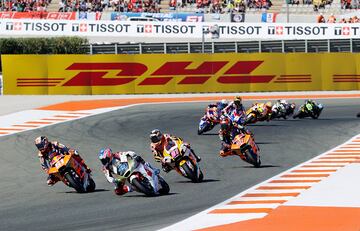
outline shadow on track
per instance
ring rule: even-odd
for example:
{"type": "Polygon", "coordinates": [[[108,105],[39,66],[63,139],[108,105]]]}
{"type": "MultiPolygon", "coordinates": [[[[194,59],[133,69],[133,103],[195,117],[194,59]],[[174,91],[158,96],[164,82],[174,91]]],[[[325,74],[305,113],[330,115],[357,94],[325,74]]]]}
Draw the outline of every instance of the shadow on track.
{"type": "Polygon", "coordinates": [[[280,144],[280,142],[256,142],[256,144],[280,144]]]}
{"type": "Polygon", "coordinates": [[[269,168],[278,167],[282,167],[278,165],[262,165],[259,167],[257,167],[250,165],[247,166],[243,166],[231,167],[231,169],[242,168],[255,168],[253,169],[260,168],[269,168]]]}
{"type": "Polygon", "coordinates": [[[202,182],[198,183],[193,183],[191,180],[185,181],[186,180],[182,181],[177,181],[177,183],[188,183],[197,184],[206,183],[217,182],[221,180],[213,179],[204,179],[202,182]]]}
{"type": "Polygon", "coordinates": [[[72,194],[70,193],[81,194],[87,194],[99,192],[106,192],[111,190],[103,189],[95,189],[93,192],[79,193],[75,191],[71,191],[61,192],[58,193],[69,193],[72,194]]]}
{"type": "MultiPolygon", "coordinates": [[[[118,197],[134,198],[139,198],[139,197],[143,198],[147,198],[162,197],[177,195],[179,193],[173,193],[171,192],[165,195],[150,196],[146,196],[145,194],[140,193],[136,194],[132,194],[131,196],[131,194],[127,195],[128,194],[121,196],[121,195],[118,197]]],[[[171,188],[170,189],[171,191],[171,188]]]]}
{"type": "Polygon", "coordinates": [[[204,133],[200,135],[209,136],[218,136],[218,133],[204,133]]]}

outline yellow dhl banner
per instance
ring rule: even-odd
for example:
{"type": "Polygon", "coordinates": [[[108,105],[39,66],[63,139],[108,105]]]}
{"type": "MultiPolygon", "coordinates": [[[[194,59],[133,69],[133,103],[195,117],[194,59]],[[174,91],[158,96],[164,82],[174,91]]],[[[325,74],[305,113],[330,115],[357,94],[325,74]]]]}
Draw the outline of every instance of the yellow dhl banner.
{"type": "Polygon", "coordinates": [[[2,58],[4,94],[87,94],[127,94],[150,93],[228,92],[290,91],[339,90],[358,90],[360,78],[360,55],[348,53],[324,53],[320,54],[298,53],[283,53],[251,54],[226,53],[224,54],[160,54],[124,55],[3,55],[2,58]]]}

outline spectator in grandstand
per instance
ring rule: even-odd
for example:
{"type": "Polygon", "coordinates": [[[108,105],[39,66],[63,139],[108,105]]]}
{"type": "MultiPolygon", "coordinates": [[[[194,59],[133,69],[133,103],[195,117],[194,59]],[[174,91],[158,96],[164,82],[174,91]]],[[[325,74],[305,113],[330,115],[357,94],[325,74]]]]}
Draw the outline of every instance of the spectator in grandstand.
{"type": "Polygon", "coordinates": [[[341,0],[341,8],[344,9],[352,9],[351,0],[341,0]]]}
{"type": "Polygon", "coordinates": [[[322,15],[324,14],[319,14],[321,15],[318,15],[317,19],[317,23],[325,23],[326,21],[324,16],[322,15]]]}
{"type": "Polygon", "coordinates": [[[215,13],[219,14],[223,13],[222,5],[219,0],[213,0],[211,6],[210,13],[215,13]]]}
{"type": "Polygon", "coordinates": [[[327,21],[329,23],[336,23],[336,18],[333,13],[329,16],[329,17],[327,21]]]}
{"type": "Polygon", "coordinates": [[[235,10],[235,8],[233,0],[229,0],[227,3],[226,8],[226,12],[229,13],[235,12],[234,8],[235,10]]]}
{"type": "Polygon", "coordinates": [[[339,22],[340,23],[347,23],[346,19],[345,18],[341,18],[339,22]]]}

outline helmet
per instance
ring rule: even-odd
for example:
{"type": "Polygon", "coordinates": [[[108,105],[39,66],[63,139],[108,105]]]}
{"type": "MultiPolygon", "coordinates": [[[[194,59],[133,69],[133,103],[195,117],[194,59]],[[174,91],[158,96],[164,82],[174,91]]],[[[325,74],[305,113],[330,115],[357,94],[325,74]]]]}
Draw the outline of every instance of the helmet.
{"type": "Polygon", "coordinates": [[[223,105],[227,104],[227,100],[226,99],[222,99],[221,101],[221,105],[222,103],[223,105]]]}
{"type": "Polygon", "coordinates": [[[150,138],[152,143],[157,143],[161,141],[163,136],[163,135],[159,129],[156,129],[152,130],[150,134],[150,138]]]}
{"type": "Polygon", "coordinates": [[[103,165],[106,166],[112,161],[112,156],[113,158],[112,151],[110,148],[104,148],[99,151],[98,157],[103,165]]]}
{"type": "Polygon", "coordinates": [[[269,108],[273,107],[272,106],[272,103],[269,101],[265,103],[265,106],[269,108]]]}
{"type": "Polygon", "coordinates": [[[225,131],[229,129],[230,125],[230,119],[227,117],[222,117],[220,122],[220,126],[221,130],[225,131]]]}
{"type": "Polygon", "coordinates": [[[49,143],[48,138],[45,136],[40,136],[35,139],[35,144],[38,150],[42,152],[48,147],[49,143]]]}
{"type": "Polygon", "coordinates": [[[242,105],[242,98],[239,96],[235,96],[234,99],[234,104],[239,107],[240,106],[242,105]]]}
{"type": "Polygon", "coordinates": [[[286,100],[282,99],[281,101],[280,99],[280,103],[285,104],[287,103],[286,100]]]}

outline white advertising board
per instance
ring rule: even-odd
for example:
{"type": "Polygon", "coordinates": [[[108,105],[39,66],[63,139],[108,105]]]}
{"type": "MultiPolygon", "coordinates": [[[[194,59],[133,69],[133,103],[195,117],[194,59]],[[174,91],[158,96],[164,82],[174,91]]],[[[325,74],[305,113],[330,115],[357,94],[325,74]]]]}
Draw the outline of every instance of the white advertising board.
{"type": "Polygon", "coordinates": [[[72,20],[42,20],[20,19],[4,19],[0,21],[0,36],[7,36],[84,36],[88,37],[92,36],[103,37],[113,36],[126,37],[165,38],[188,38],[201,39],[203,35],[201,31],[217,24],[220,38],[237,40],[246,39],[267,39],[282,40],[305,39],[340,39],[359,38],[360,32],[360,26],[357,24],[336,24],[294,23],[219,23],[163,22],[116,21],[94,21],[72,20]]]}

